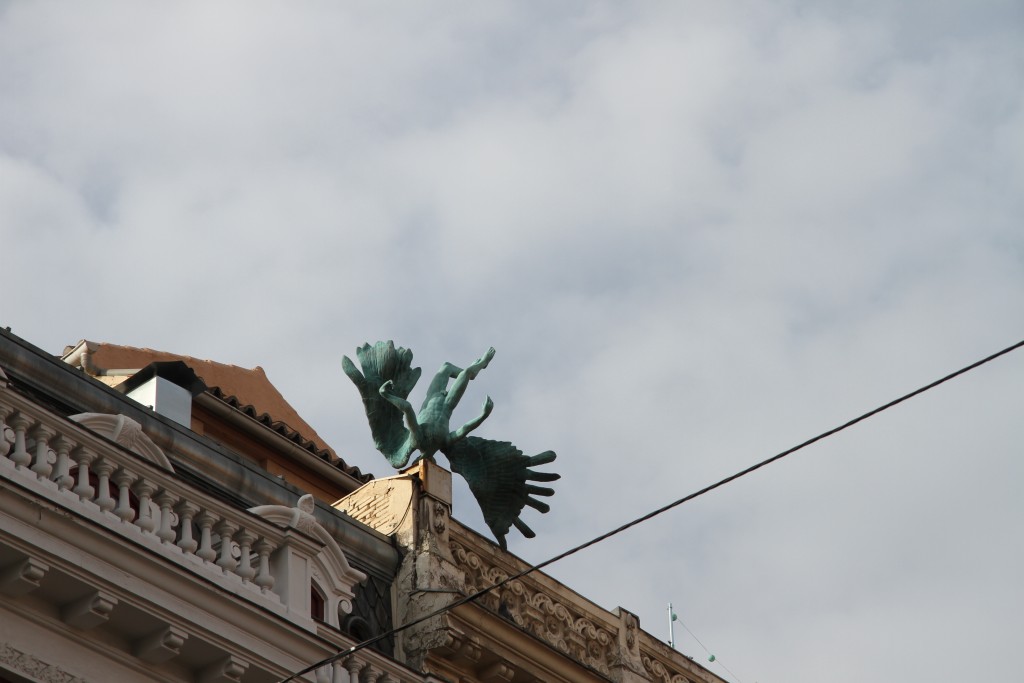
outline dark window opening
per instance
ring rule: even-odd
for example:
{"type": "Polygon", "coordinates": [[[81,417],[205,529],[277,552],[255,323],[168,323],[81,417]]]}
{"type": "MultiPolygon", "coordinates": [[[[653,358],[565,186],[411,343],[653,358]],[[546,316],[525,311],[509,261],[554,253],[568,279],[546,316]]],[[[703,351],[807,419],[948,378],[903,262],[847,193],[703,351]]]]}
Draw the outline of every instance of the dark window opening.
{"type": "Polygon", "coordinates": [[[312,618],[317,621],[325,622],[326,603],[325,598],[315,585],[311,584],[310,589],[310,613],[312,618]]]}

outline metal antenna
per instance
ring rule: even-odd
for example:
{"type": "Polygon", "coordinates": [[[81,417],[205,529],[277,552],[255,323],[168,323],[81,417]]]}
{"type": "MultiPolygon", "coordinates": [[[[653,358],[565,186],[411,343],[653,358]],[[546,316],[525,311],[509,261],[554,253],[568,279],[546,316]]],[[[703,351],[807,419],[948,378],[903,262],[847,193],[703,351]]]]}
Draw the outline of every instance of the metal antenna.
{"type": "Polygon", "coordinates": [[[671,602],[668,605],[668,618],[669,634],[668,645],[673,648],[675,648],[674,637],[674,623],[679,617],[674,613],[671,602]]]}

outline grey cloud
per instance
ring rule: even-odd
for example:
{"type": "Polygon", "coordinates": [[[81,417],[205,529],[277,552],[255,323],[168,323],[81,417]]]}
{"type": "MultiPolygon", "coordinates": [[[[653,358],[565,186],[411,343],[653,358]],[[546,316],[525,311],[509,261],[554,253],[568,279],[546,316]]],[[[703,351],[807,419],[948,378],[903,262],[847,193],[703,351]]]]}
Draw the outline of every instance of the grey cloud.
{"type": "MultiPolygon", "coordinates": [[[[12,2],[0,10],[0,218],[4,325],[53,352],[82,337],[160,348],[265,369],[289,400],[351,464],[385,475],[338,359],[365,341],[388,337],[413,348],[426,372],[445,360],[465,363],[493,344],[499,354],[465,399],[470,411],[489,393],[498,405],[482,431],[535,452],[553,447],[563,476],[550,514],[531,518],[537,540],[510,539],[514,552],[537,561],[754,462],[1021,337],[1024,249],[1020,223],[1024,182],[1024,45],[1017,3],[689,3],[531,5],[456,3],[396,11],[380,4],[150,5],[103,3],[77,8],[12,2]]],[[[657,635],[670,599],[697,634],[744,681],[1011,679],[1011,634],[1024,630],[1018,577],[1024,566],[1014,523],[1020,516],[1020,359],[1010,359],[556,566],[550,571],[605,607],[625,605],[657,635]]],[[[464,491],[456,492],[456,516],[481,527],[464,491]]],[[[683,637],[682,649],[699,657],[701,648],[683,637]]]]}

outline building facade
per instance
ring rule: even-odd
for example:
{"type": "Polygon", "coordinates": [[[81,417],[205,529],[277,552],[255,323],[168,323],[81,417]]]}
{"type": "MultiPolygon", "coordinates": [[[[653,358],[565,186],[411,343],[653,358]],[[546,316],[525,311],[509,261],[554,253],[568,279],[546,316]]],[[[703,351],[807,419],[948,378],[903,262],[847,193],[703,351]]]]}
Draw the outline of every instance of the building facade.
{"type": "Polygon", "coordinates": [[[385,636],[372,647],[318,668],[301,679],[322,683],[635,682],[683,683],[716,682],[722,679],[640,629],[636,616],[623,609],[607,611],[538,571],[471,602],[391,636],[391,630],[526,568],[522,561],[452,519],[450,473],[428,462],[393,477],[374,479],[345,464],[292,409],[261,372],[148,350],[82,341],[54,357],[7,331],[0,331],[0,683],[65,683],[123,681],[274,683],[371,637],[385,636]]]}

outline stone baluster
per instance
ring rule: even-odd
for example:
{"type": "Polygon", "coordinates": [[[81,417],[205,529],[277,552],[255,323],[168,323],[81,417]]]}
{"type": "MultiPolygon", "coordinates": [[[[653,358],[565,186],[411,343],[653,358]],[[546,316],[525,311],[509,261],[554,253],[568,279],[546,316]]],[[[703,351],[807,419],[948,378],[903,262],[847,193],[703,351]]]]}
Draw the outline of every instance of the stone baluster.
{"type": "Polygon", "coordinates": [[[0,405],[0,457],[6,457],[11,449],[11,443],[7,440],[6,433],[8,426],[7,418],[11,415],[14,409],[6,405],[0,405]]]}
{"type": "Polygon", "coordinates": [[[95,501],[102,511],[112,511],[116,505],[116,501],[110,496],[110,478],[115,468],[114,464],[103,457],[95,463],[92,468],[97,476],[97,495],[95,501]]]}
{"type": "Polygon", "coordinates": [[[175,496],[165,489],[160,491],[155,500],[160,509],[160,516],[159,527],[155,535],[165,543],[172,543],[176,538],[176,534],[174,530],[174,513],[172,508],[176,500],[175,496]]]}
{"type": "Polygon", "coordinates": [[[52,477],[58,486],[58,490],[63,491],[70,489],[74,482],[74,478],[70,476],[70,462],[69,453],[75,444],[66,437],[62,435],[58,434],[53,441],[53,447],[56,452],[56,462],[52,477]]]}
{"type": "Polygon", "coordinates": [[[113,475],[113,480],[118,489],[118,497],[116,506],[113,511],[116,516],[126,523],[132,522],[136,515],[135,511],[131,506],[130,496],[131,492],[131,486],[135,480],[135,476],[121,468],[113,475]]]}
{"type": "Polygon", "coordinates": [[[192,521],[199,510],[198,506],[181,499],[175,509],[179,519],[179,529],[177,546],[185,553],[194,553],[199,546],[193,535],[192,521]]]}
{"type": "Polygon", "coordinates": [[[139,499],[139,509],[138,518],[134,523],[145,532],[152,533],[156,528],[157,522],[153,517],[151,506],[151,499],[156,489],[154,485],[140,477],[136,482],[134,486],[135,491],[139,499]]]}
{"type": "Polygon", "coordinates": [[[35,442],[35,452],[32,464],[30,469],[41,479],[48,479],[52,470],[52,467],[49,461],[49,441],[55,434],[54,430],[39,423],[32,432],[32,437],[35,442]]]}
{"type": "Polygon", "coordinates": [[[32,422],[25,414],[18,412],[12,417],[10,423],[15,435],[15,441],[13,449],[9,457],[14,463],[20,467],[27,467],[31,462],[31,456],[28,452],[26,446],[26,432],[32,422]]]}
{"type": "Polygon", "coordinates": [[[376,683],[383,672],[372,664],[366,664],[362,674],[362,679],[363,683],[376,683]]]}
{"type": "Polygon", "coordinates": [[[344,661],[344,665],[349,674],[349,680],[353,683],[358,683],[360,679],[360,673],[366,665],[366,664],[358,660],[354,657],[350,657],[344,661]]]}
{"type": "Polygon", "coordinates": [[[242,529],[235,535],[235,539],[239,545],[239,564],[235,572],[246,581],[252,581],[256,574],[256,569],[252,567],[251,560],[251,548],[257,537],[249,531],[242,529]]]}
{"type": "Polygon", "coordinates": [[[203,509],[196,518],[196,522],[200,529],[200,535],[199,548],[196,555],[205,561],[211,562],[218,556],[212,546],[212,537],[211,532],[213,523],[217,520],[212,514],[203,509]]]}
{"type": "Polygon", "coordinates": [[[315,670],[314,675],[316,683],[331,683],[331,669],[330,665],[325,665],[315,670]]]}
{"type": "Polygon", "coordinates": [[[91,485],[89,481],[89,471],[90,465],[96,456],[82,446],[78,446],[71,454],[71,456],[77,464],[77,484],[72,490],[83,502],[92,500],[95,494],[95,490],[91,485]]]}
{"type": "Polygon", "coordinates": [[[330,683],[350,683],[350,678],[348,672],[341,662],[336,661],[332,664],[333,676],[330,683]]]}
{"type": "Polygon", "coordinates": [[[273,549],[272,544],[262,537],[254,546],[254,548],[258,556],[258,570],[254,580],[255,584],[260,587],[264,594],[274,587],[275,580],[270,571],[270,556],[273,549]]]}
{"type": "Polygon", "coordinates": [[[219,555],[216,564],[226,572],[234,570],[238,563],[233,557],[232,536],[239,527],[227,519],[222,519],[217,525],[215,530],[220,537],[220,544],[219,555]]]}

